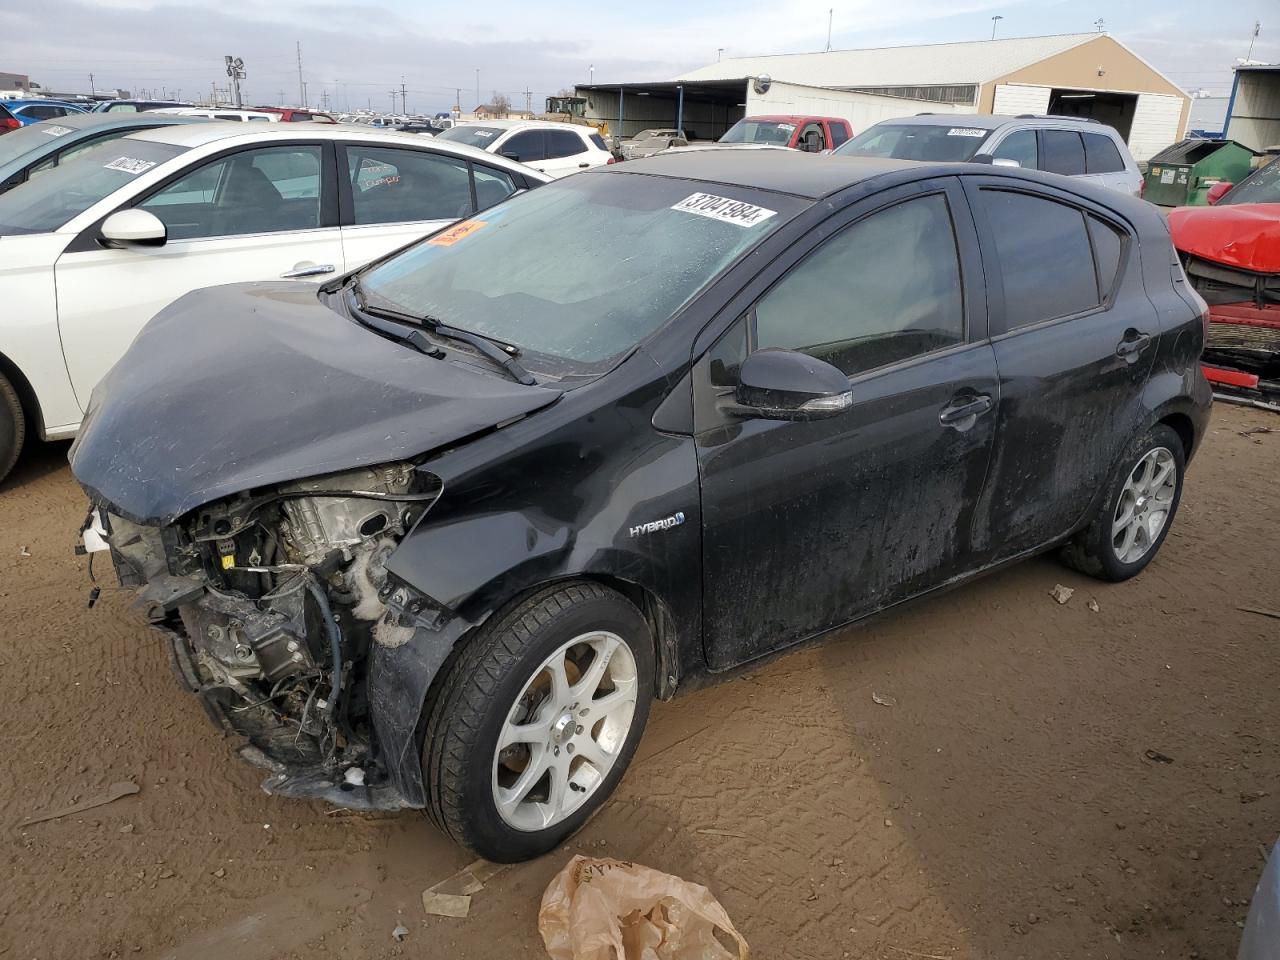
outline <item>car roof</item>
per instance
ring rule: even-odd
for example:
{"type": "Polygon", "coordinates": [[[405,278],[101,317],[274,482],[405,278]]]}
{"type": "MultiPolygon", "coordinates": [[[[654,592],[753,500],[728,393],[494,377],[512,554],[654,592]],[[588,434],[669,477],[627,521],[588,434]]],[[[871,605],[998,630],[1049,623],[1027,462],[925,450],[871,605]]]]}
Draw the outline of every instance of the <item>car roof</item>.
{"type": "Polygon", "coordinates": [[[827,117],[819,115],[749,115],[742,118],[744,120],[750,122],[777,122],[798,123],[805,120],[818,119],[840,119],[833,117],[827,117]]]}
{"type": "Polygon", "coordinates": [[[281,140],[335,140],[428,148],[436,152],[446,152],[492,165],[506,166],[536,180],[549,179],[533,169],[471,146],[417,134],[364,126],[346,125],[324,122],[263,123],[257,124],[199,118],[197,123],[164,126],[136,132],[123,138],[170,144],[190,149],[221,142],[269,142],[281,140]]]}
{"type": "Polygon", "coordinates": [[[688,148],[663,152],[654,156],[608,167],[607,172],[643,174],[723,184],[789,194],[810,199],[820,199],[869,178],[897,171],[921,169],[930,165],[916,162],[875,158],[822,156],[791,150],[730,150],[710,148],[688,148]]]}
{"type": "Polygon", "coordinates": [[[1046,122],[1085,126],[1092,130],[1111,129],[1088,118],[1049,115],[1027,115],[1023,116],[968,114],[941,114],[925,113],[904,117],[899,117],[880,121],[874,126],[903,125],[907,124],[915,125],[957,126],[988,130],[994,130],[1009,124],[1031,121],[1039,123],[1046,122]]]}
{"type": "Polygon", "coordinates": [[[207,123],[207,118],[158,113],[151,110],[146,112],[76,113],[46,121],[42,121],[77,130],[89,128],[105,130],[136,127],[145,128],[174,124],[207,123]]]}
{"type": "Polygon", "coordinates": [[[568,128],[588,132],[596,132],[595,128],[579,124],[574,124],[560,121],[512,119],[497,119],[493,120],[478,120],[461,122],[457,126],[482,126],[509,129],[532,127],[560,129],[568,128]]]}

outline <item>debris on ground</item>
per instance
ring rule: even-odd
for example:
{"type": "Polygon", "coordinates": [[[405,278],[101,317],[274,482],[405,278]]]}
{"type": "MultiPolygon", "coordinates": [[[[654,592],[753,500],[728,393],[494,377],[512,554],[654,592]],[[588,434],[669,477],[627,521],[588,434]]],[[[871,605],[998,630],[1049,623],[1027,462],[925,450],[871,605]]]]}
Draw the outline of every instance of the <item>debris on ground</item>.
{"type": "Polygon", "coordinates": [[[391,936],[398,942],[402,942],[409,935],[409,930],[402,924],[398,924],[393,930],[391,936]]]}
{"type": "Polygon", "coordinates": [[[126,823],[119,828],[118,832],[125,834],[132,834],[135,829],[135,825],[132,823],[126,823]]]}
{"type": "Polygon", "coordinates": [[[1236,609],[1242,612],[1251,613],[1275,619],[1280,619],[1280,611],[1270,610],[1270,609],[1248,606],[1241,606],[1236,609]]]}
{"type": "Polygon", "coordinates": [[[543,895],[537,923],[550,960],[637,960],[654,957],[671,960],[744,960],[748,955],[747,943],[734,927],[724,909],[707,888],[638,864],[607,858],[589,858],[576,855],[551,882],[543,895]],[[736,952],[729,951],[716,936],[716,931],[736,945],[736,952]]]}
{"type": "Polygon", "coordinates": [[[471,895],[458,895],[435,892],[428,890],[423,892],[422,897],[423,908],[428,915],[458,918],[466,918],[469,913],[471,895]]]}
{"type": "Polygon", "coordinates": [[[422,893],[423,908],[428,915],[461,918],[468,917],[471,897],[484,889],[485,884],[508,866],[478,859],[446,879],[438,882],[422,893]]]}
{"type": "Polygon", "coordinates": [[[28,558],[32,556],[32,555],[24,544],[20,548],[20,558],[28,558]]]}
{"type": "Polygon", "coordinates": [[[1074,593],[1074,589],[1058,583],[1053,587],[1049,594],[1059,605],[1066,604],[1074,593]]]}
{"type": "Polygon", "coordinates": [[[21,825],[25,826],[40,823],[83,812],[97,807],[104,806],[123,797],[139,793],[141,788],[133,782],[120,782],[111,785],[107,790],[90,798],[50,812],[24,820],[21,825]]]}
{"type": "Polygon", "coordinates": [[[1086,606],[1091,612],[1098,613],[1100,609],[1099,605],[1096,600],[1091,598],[1092,599],[1088,600],[1086,606]]]}
{"type": "Polygon", "coordinates": [[[1172,764],[1175,760],[1169,756],[1149,748],[1143,753],[1146,759],[1154,763],[1172,764]]]}
{"type": "Polygon", "coordinates": [[[1243,804],[1253,803],[1261,799],[1267,795],[1264,791],[1242,791],[1240,794],[1240,802],[1243,804]]]}
{"type": "Polygon", "coordinates": [[[1250,439],[1255,443],[1261,443],[1263,442],[1254,435],[1258,434],[1268,434],[1274,432],[1273,428],[1266,426],[1255,426],[1237,432],[1239,436],[1250,439]]]}
{"type": "Polygon", "coordinates": [[[892,707],[897,705],[897,701],[894,697],[886,695],[880,695],[874,692],[872,694],[873,702],[883,706],[892,707]]]}

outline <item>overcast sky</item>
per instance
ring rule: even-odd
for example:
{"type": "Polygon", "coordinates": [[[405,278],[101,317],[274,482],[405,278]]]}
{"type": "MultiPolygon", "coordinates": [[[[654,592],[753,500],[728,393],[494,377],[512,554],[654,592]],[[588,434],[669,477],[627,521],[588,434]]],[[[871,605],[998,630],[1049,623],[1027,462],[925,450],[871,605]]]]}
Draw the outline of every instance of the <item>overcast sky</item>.
{"type": "MultiPolygon", "coordinates": [[[[249,76],[243,86],[246,103],[297,104],[299,89],[295,42],[302,43],[303,74],[313,107],[327,90],[332,109],[391,108],[390,89],[405,84],[412,112],[448,109],[459,87],[464,110],[475,107],[478,68],[481,101],[500,90],[522,107],[526,88],[538,107],[547,94],[588,80],[593,64],[596,82],[666,79],[724,56],[822,50],[831,0],[704,0],[697,4],[666,0],[621,3],[578,0],[548,4],[497,0],[481,3],[446,0],[428,5],[407,0],[340,4],[227,0],[199,6],[177,0],[5,0],[0,6],[0,70],[27,74],[50,90],[88,93],[91,71],[97,90],[151,88],[188,99],[209,93],[212,81],[224,87],[223,54],[242,56],[249,76]]],[[[858,0],[834,6],[833,49],[989,38],[995,14],[1001,37],[1090,31],[1096,18],[1105,17],[1105,28],[1183,86],[1228,93],[1231,65],[1246,53],[1255,20],[1263,21],[1253,58],[1280,62],[1280,5],[1274,0],[1234,0],[1213,4],[1201,0],[1025,2],[969,0],[858,0]]]]}

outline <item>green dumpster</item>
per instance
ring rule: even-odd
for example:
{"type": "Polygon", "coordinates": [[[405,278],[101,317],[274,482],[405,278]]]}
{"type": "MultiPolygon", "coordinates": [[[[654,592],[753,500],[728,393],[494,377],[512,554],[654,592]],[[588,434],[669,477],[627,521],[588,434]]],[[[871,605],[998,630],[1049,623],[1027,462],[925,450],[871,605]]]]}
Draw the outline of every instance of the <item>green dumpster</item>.
{"type": "Polygon", "coordinates": [[[1210,187],[1223,180],[1235,183],[1248,174],[1254,152],[1232,140],[1189,138],[1169,146],[1149,159],[1145,181],[1144,198],[1153,203],[1166,206],[1206,205],[1205,195],[1210,187]]]}

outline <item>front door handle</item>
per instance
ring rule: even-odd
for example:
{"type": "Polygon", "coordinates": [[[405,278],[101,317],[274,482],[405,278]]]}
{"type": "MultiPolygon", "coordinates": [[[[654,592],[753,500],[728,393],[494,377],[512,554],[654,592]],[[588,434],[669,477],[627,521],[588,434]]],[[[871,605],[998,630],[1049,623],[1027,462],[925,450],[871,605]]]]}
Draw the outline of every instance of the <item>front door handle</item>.
{"type": "Polygon", "coordinates": [[[964,432],[972,426],[977,417],[989,411],[993,405],[990,395],[980,394],[976,395],[957,396],[939,412],[939,420],[941,424],[964,432]]]}
{"type": "Polygon", "coordinates": [[[1130,327],[1125,333],[1124,337],[1117,346],[1115,354],[1131,364],[1135,362],[1141,352],[1151,340],[1151,336],[1130,327]]]}
{"type": "Polygon", "coordinates": [[[324,275],[336,272],[336,267],[332,264],[315,264],[307,265],[297,264],[294,268],[279,275],[283,279],[293,279],[324,275]]]}
{"type": "Polygon", "coordinates": [[[587,162],[583,162],[578,165],[579,169],[586,169],[591,165],[587,162]]]}

